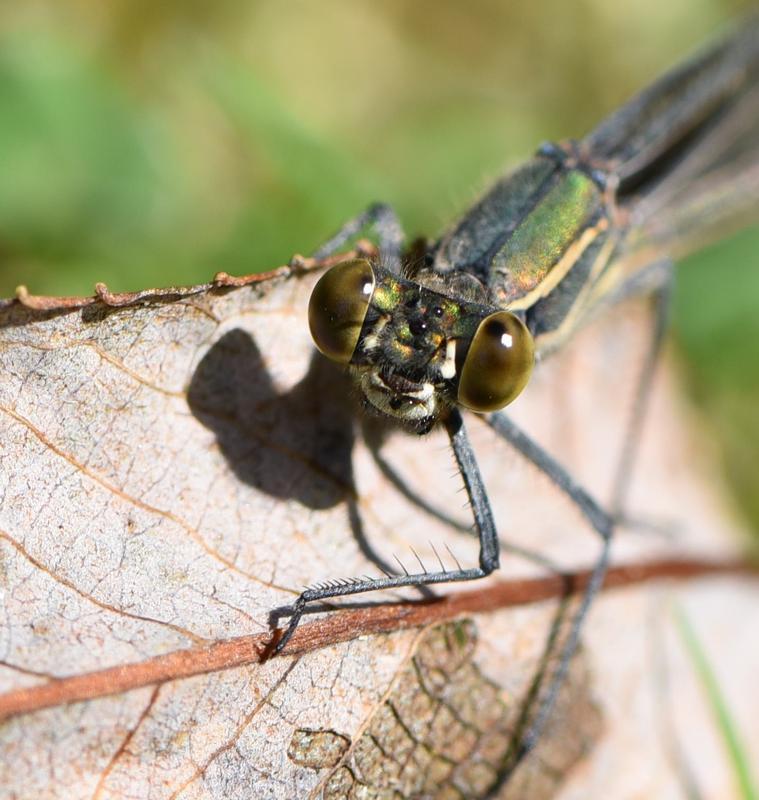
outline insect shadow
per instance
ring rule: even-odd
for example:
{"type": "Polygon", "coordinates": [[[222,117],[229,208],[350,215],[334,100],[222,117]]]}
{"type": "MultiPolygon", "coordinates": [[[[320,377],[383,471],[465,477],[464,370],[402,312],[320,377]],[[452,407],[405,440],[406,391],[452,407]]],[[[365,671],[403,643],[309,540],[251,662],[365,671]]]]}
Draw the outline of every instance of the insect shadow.
{"type": "Polygon", "coordinates": [[[312,509],[329,509],[355,492],[351,456],[354,440],[353,410],[347,378],[325,360],[313,357],[305,377],[287,392],[281,393],[273,383],[260,350],[250,333],[234,328],[212,346],[195,370],[188,392],[188,403],[194,416],[215,434],[220,449],[235,474],[241,481],[275,497],[292,498],[312,509]]]}
{"type": "MultiPolygon", "coordinates": [[[[314,352],[305,376],[287,392],[280,392],[274,384],[262,354],[253,337],[243,329],[233,329],[220,338],[208,351],[195,370],[187,394],[189,406],[194,416],[215,435],[220,451],[239,480],[274,497],[294,499],[311,509],[325,510],[345,501],[350,528],[364,556],[384,572],[395,573],[399,567],[378,555],[366,536],[359,511],[352,462],[357,426],[361,426],[362,434],[379,465],[383,466],[379,453],[388,426],[381,420],[368,419],[361,413],[351,380],[341,369],[314,352]]],[[[274,620],[290,610],[275,609],[274,620]]],[[[393,475],[390,480],[400,487],[403,482],[393,475]]],[[[432,593],[424,587],[422,597],[432,593]]],[[[315,605],[309,613],[321,610],[315,605]]]]}
{"type": "Polygon", "coordinates": [[[288,391],[282,392],[274,385],[261,352],[252,336],[240,328],[228,332],[211,347],[195,370],[187,394],[189,406],[194,416],[215,435],[220,450],[238,480],[276,498],[294,499],[310,509],[325,510],[346,501],[349,524],[363,554],[381,569],[393,570],[370,546],[364,531],[357,505],[352,459],[355,436],[357,404],[348,375],[314,352],[305,376],[288,391]]]}

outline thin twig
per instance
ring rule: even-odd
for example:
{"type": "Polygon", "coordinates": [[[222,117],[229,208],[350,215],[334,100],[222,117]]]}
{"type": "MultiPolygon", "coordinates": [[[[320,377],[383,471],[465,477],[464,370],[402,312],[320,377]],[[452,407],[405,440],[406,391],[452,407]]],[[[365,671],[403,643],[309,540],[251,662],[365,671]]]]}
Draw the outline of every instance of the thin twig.
{"type": "MultiPolygon", "coordinates": [[[[444,597],[379,605],[333,612],[309,624],[302,624],[279,656],[288,656],[309,652],[365,635],[384,633],[443,622],[466,615],[534,603],[575,593],[583,589],[589,577],[588,570],[562,575],[531,579],[500,581],[476,590],[458,592],[444,597]]],[[[45,708],[117,694],[138,688],[207,673],[263,662],[268,658],[281,630],[273,636],[269,632],[232,638],[204,646],[192,647],[146,660],[73,676],[55,679],[43,684],[0,694],[0,719],[45,708]]],[[[659,579],[684,580],[713,575],[759,576],[759,566],[745,561],[723,562],[669,559],[615,567],[609,570],[603,589],[633,585],[659,579]]]]}

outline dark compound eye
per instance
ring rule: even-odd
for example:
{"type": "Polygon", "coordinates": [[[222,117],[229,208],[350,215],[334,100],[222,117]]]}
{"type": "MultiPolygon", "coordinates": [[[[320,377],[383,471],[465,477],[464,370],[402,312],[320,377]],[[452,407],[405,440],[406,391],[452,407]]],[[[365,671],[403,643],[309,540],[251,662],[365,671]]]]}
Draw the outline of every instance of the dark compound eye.
{"type": "Polygon", "coordinates": [[[520,319],[509,312],[501,311],[487,316],[479,325],[465,357],[460,376],[457,397],[460,404],[475,411],[482,412],[496,411],[514,400],[527,384],[534,364],[534,346],[532,336],[520,319]]]}
{"type": "Polygon", "coordinates": [[[327,271],[316,284],[310,298],[308,314],[310,331],[315,344],[322,353],[333,361],[346,364],[350,362],[356,347],[375,285],[375,277],[370,263],[363,258],[338,264],[327,271]]]}

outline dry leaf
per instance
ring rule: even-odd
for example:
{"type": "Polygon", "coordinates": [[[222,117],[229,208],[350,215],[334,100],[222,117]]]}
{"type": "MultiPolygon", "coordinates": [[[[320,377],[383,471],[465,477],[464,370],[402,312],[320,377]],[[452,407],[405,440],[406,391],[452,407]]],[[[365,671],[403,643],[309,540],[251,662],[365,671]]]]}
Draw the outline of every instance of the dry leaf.
{"type": "MultiPolygon", "coordinates": [[[[290,605],[303,585],[329,578],[379,573],[377,565],[414,564],[410,546],[431,566],[447,544],[462,563],[475,563],[477,550],[444,435],[409,436],[362,417],[346,377],[313,352],[303,315],[314,272],[282,270],[234,288],[214,286],[113,298],[102,286],[97,302],[53,301],[30,297],[0,306],[0,691],[13,698],[25,687],[58,686],[56,679],[122,666],[128,671],[152,659],[250,634],[270,635],[270,613],[290,605]]],[[[525,608],[501,610],[434,627],[351,639],[313,652],[181,678],[169,670],[160,682],[118,694],[11,716],[0,723],[0,793],[11,798],[117,798],[483,797],[497,781],[558,610],[551,602],[525,608]]],[[[733,777],[691,667],[672,634],[668,605],[673,598],[683,605],[702,639],[754,763],[759,763],[759,643],[753,629],[759,593],[754,581],[729,577],[697,580],[675,587],[659,582],[607,594],[599,600],[585,630],[585,640],[540,747],[500,792],[501,798],[680,797],[684,762],[706,797],[730,797],[733,777]]],[[[642,311],[605,320],[584,332],[565,354],[545,364],[513,409],[513,415],[603,500],[608,497],[644,340],[642,311]]],[[[722,559],[738,551],[737,527],[725,507],[712,450],[693,435],[688,413],[663,372],[657,382],[630,501],[631,513],[661,523],[669,535],[621,531],[614,561],[688,554],[722,559]]],[[[474,417],[468,422],[504,542],[537,551],[568,568],[588,567],[599,546],[572,505],[474,417]]],[[[505,551],[501,577],[543,573],[535,565],[505,551]]]]}

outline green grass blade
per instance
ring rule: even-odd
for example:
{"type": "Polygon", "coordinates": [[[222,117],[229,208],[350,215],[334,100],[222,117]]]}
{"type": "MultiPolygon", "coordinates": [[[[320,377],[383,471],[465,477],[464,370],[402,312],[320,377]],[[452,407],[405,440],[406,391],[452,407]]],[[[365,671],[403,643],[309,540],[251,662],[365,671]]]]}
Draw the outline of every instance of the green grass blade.
{"type": "Polygon", "coordinates": [[[676,624],[678,631],[693,665],[719,727],[740,792],[741,800],[759,800],[759,794],[752,778],[747,755],[741,744],[736,727],[722,695],[715,675],[708,661],[694,630],[681,607],[676,607],[674,611],[676,624]]]}

